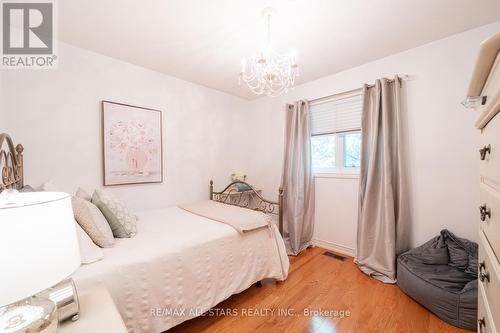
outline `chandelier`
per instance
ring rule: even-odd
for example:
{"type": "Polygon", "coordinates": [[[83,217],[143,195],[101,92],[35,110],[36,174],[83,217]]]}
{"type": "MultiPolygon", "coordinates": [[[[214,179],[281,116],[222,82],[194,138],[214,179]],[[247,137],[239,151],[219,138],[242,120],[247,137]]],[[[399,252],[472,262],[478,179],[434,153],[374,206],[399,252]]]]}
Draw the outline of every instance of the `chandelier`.
{"type": "Polygon", "coordinates": [[[248,59],[244,57],[241,61],[241,70],[239,76],[239,85],[241,81],[245,82],[252,92],[258,95],[265,95],[274,97],[286,92],[294,85],[295,79],[298,75],[298,67],[293,54],[279,54],[274,51],[271,46],[270,30],[271,18],[275,11],[272,7],[267,7],[262,12],[266,24],[267,40],[265,45],[261,51],[257,54],[248,59]]]}

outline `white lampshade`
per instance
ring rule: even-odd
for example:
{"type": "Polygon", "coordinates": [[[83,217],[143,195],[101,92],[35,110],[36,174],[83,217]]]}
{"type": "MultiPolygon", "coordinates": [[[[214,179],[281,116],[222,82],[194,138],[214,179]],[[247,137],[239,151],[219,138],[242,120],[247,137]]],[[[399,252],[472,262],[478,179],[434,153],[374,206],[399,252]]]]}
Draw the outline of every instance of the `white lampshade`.
{"type": "Polygon", "coordinates": [[[4,306],[18,301],[49,288],[66,278],[78,268],[81,262],[78,242],[70,197],[68,194],[56,192],[31,192],[14,194],[7,200],[0,198],[0,306],[4,306]]]}

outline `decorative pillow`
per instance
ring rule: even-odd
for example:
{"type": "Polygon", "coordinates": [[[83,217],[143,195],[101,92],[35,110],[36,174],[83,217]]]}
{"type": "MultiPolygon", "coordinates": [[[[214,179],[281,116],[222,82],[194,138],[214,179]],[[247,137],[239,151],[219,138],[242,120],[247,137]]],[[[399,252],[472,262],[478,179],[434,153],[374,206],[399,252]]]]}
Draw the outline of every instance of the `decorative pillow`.
{"type": "Polygon", "coordinates": [[[83,199],[87,201],[91,201],[91,196],[83,189],[79,187],[76,192],[75,195],[77,197],[83,199]]]}
{"type": "Polygon", "coordinates": [[[106,219],[98,208],[90,202],[77,197],[72,197],[73,210],[75,219],[82,228],[90,237],[94,243],[101,247],[112,247],[114,244],[113,234],[106,219]]]}
{"type": "Polygon", "coordinates": [[[101,260],[104,256],[102,251],[91,239],[86,232],[82,229],[78,223],[75,223],[80,251],[81,259],[81,264],[89,264],[101,260]]]}
{"type": "Polygon", "coordinates": [[[93,192],[92,201],[101,211],[106,218],[112,231],[114,236],[118,238],[129,238],[135,236],[137,231],[136,226],[136,216],[130,213],[130,212],[124,203],[110,194],[102,190],[98,189],[93,192]]]}

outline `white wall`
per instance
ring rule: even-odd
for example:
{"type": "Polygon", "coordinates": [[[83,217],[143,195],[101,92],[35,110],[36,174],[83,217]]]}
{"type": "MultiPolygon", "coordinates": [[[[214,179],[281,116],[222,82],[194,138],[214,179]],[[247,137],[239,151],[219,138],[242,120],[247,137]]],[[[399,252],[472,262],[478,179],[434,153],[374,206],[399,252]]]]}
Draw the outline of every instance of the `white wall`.
{"type": "MultiPolygon", "coordinates": [[[[446,227],[460,236],[477,240],[478,167],[477,141],[479,132],[473,128],[474,119],[479,116],[472,111],[464,109],[460,104],[465,95],[480,43],[484,39],[500,30],[499,22],[468,31],[348,70],[296,87],[282,98],[261,98],[248,104],[246,112],[236,114],[242,117],[240,121],[249,131],[258,130],[245,145],[240,140],[238,149],[234,148],[233,155],[239,162],[239,168],[248,173],[252,182],[263,189],[266,195],[275,195],[280,182],[283,150],[284,104],[299,99],[313,99],[361,87],[363,83],[372,83],[376,78],[391,77],[396,74],[410,74],[415,79],[406,83],[408,129],[406,149],[410,163],[412,218],[409,236],[411,245],[417,245],[436,235],[442,229],[446,227]]],[[[315,238],[332,245],[339,245],[345,250],[355,246],[356,219],[357,179],[316,179],[316,196],[317,202],[315,238]]]]}
{"type": "Polygon", "coordinates": [[[7,117],[5,112],[4,101],[5,100],[3,90],[2,79],[3,71],[0,70],[0,133],[3,133],[8,131],[6,121],[7,121],[6,117],[7,117]]]}
{"type": "Polygon", "coordinates": [[[315,208],[315,225],[313,237],[313,241],[316,245],[342,253],[349,255],[355,255],[356,239],[358,203],[358,196],[359,178],[351,175],[343,177],[315,177],[315,184],[316,197],[315,208]]]}
{"type": "Polygon", "coordinates": [[[64,191],[73,192],[78,185],[90,191],[102,184],[101,104],[102,99],[163,110],[164,183],[160,184],[130,185],[109,188],[136,209],[165,206],[208,197],[209,178],[213,178],[221,186],[228,181],[231,170],[227,168],[222,158],[226,139],[226,128],[230,126],[228,114],[237,109],[243,100],[226,94],[65,44],[59,43],[59,68],[55,70],[20,70],[3,71],[0,82],[3,86],[2,98],[9,124],[9,132],[16,143],[23,143],[25,147],[25,167],[26,183],[36,186],[50,179],[64,191]]]}

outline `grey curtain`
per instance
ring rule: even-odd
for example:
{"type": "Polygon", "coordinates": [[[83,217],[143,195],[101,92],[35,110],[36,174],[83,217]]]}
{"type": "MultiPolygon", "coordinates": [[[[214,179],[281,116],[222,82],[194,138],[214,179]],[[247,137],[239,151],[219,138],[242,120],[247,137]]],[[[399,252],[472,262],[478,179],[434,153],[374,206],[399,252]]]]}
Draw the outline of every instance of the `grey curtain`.
{"type": "Polygon", "coordinates": [[[288,254],[296,255],[304,249],[311,245],[311,240],[313,235],[314,215],[314,185],[311,167],[310,128],[309,106],[307,101],[302,100],[286,106],[286,118],[285,141],[284,160],[282,178],[282,185],[284,192],[284,206],[283,216],[284,224],[283,226],[285,242],[288,254]]]}
{"type": "Polygon", "coordinates": [[[363,92],[362,137],[362,153],[360,172],[359,202],[356,262],[362,271],[369,275],[386,283],[396,283],[396,256],[402,251],[405,243],[404,228],[409,211],[406,189],[405,168],[402,153],[401,86],[397,76],[394,80],[383,79],[377,80],[373,86],[364,85],[363,92]]]}

